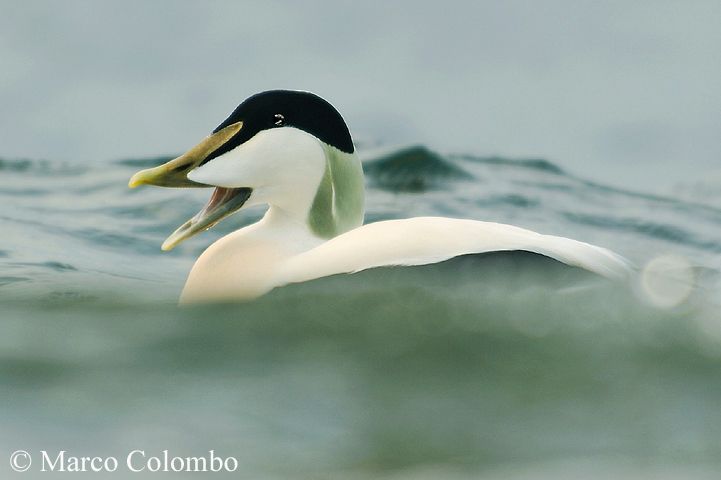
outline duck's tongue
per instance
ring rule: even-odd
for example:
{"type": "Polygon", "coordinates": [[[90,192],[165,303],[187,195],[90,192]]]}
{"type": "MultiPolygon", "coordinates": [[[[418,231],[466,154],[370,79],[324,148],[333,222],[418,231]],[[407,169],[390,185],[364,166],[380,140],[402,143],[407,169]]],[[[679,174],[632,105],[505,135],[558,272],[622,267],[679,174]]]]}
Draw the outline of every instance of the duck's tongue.
{"type": "Polygon", "coordinates": [[[252,188],[232,188],[216,187],[205,207],[193,217],[182,225],[165,240],[161,247],[165,251],[170,250],[186,239],[194,235],[199,232],[206,230],[212,227],[222,219],[240,209],[250,196],[252,188]]]}

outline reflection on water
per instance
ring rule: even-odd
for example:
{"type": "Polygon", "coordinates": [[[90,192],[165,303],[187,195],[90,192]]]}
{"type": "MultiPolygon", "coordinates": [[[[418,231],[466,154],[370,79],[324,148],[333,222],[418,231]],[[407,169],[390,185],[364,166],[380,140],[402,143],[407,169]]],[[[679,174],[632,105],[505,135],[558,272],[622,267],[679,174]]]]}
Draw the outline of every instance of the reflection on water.
{"type": "MultiPolygon", "coordinates": [[[[391,157],[392,172],[370,173],[369,218],[436,214],[504,221],[607,245],[642,265],[668,251],[685,259],[697,285],[682,305],[662,310],[638,300],[637,290],[579,278],[541,266],[522,268],[448,269],[399,280],[392,272],[281,289],[251,304],[176,308],[173,302],[195,255],[214,238],[233,227],[231,220],[168,255],[158,252],[162,238],[198,209],[208,192],[161,190],[125,191],[124,180],[138,166],[122,163],[95,169],[3,162],[0,195],[16,207],[0,214],[5,229],[0,286],[0,455],[17,450],[65,450],[76,455],[123,455],[136,448],[157,454],[166,449],[179,456],[202,455],[211,450],[239,458],[240,472],[211,478],[458,478],[520,479],[611,478],[717,478],[721,470],[721,325],[716,304],[720,211],[704,206],[609,189],[577,180],[546,163],[432,156],[414,171],[391,157]],[[465,174],[451,175],[437,162],[448,162],[465,174]],[[15,195],[20,185],[44,194],[15,195]],[[394,184],[419,186],[397,193],[394,184]],[[667,225],[669,229],[650,230],[642,225],[667,225]],[[410,181],[423,174],[445,177],[410,181]]],[[[255,209],[239,217],[248,222],[260,214],[255,209]]],[[[46,477],[32,470],[24,478],[46,477]]],[[[125,479],[127,471],[107,476],[125,479]]],[[[4,459],[3,478],[11,474],[4,459]]]]}

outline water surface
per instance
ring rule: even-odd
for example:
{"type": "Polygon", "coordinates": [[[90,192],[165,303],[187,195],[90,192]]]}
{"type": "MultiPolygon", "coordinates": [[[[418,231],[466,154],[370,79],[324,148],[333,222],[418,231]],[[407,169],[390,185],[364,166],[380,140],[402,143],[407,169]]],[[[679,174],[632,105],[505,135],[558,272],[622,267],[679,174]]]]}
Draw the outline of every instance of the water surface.
{"type": "Polygon", "coordinates": [[[421,280],[388,288],[381,280],[316,284],[280,290],[253,303],[177,309],[175,301],[194,259],[215,238],[262,216],[262,209],[243,211],[169,253],[159,251],[163,238],[203,206],[209,191],[125,188],[134,170],[162,162],[161,158],[83,165],[31,160],[0,161],[0,218],[3,228],[0,256],[0,452],[64,449],[77,455],[123,455],[134,448],[198,456],[210,450],[237,457],[242,468],[231,478],[542,478],[718,478],[721,468],[721,324],[718,316],[721,210],[711,202],[689,201],[612,188],[576,177],[544,159],[481,158],[470,155],[442,155],[421,146],[363,152],[368,188],[367,221],[423,215],[437,215],[499,221],[606,246],[627,257],[642,271],[649,261],[668,254],[681,259],[695,274],[693,290],[674,308],[658,308],[644,301],[643,288],[606,284],[558,289],[547,270],[522,273],[487,270],[471,283],[457,284],[453,269],[427,285],[421,280]]]}

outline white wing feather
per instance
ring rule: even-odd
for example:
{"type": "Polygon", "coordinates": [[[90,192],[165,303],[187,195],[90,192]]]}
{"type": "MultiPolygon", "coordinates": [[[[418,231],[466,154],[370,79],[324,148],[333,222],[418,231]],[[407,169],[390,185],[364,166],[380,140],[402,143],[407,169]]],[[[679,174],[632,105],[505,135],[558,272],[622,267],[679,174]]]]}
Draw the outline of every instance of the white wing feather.
{"type": "Polygon", "coordinates": [[[351,273],[382,266],[405,266],[422,265],[440,262],[460,255],[498,251],[522,250],[542,254],[569,265],[579,267],[610,278],[619,279],[627,278],[631,271],[628,261],[607,249],[567,238],[541,234],[514,226],[496,223],[438,217],[418,217],[410,219],[382,221],[365,225],[334,238],[317,247],[288,259],[279,273],[278,284],[297,283],[336,274],[351,273]]]}

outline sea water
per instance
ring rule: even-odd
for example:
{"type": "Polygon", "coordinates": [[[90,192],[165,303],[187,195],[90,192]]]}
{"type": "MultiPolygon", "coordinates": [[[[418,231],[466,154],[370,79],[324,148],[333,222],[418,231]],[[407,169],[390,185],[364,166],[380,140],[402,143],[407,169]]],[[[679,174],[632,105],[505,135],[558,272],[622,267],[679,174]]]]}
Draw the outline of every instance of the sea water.
{"type": "Polygon", "coordinates": [[[541,159],[478,158],[472,155],[441,155],[422,146],[362,153],[367,181],[367,221],[430,215],[498,221],[605,246],[629,258],[637,272],[631,284],[553,287],[549,271],[529,273],[480,268],[473,283],[459,282],[452,269],[429,283],[422,278],[400,285],[384,284],[383,279],[284,289],[251,303],[178,308],[175,303],[194,259],[216,238],[262,217],[263,209],[244,210],[166,254],[158,249],[165,237],[202,207],[210,191],[150,188],[126,189],[127,180],[134,171],[161,163],[164,158],[122,160],[88,165],[34,160],[0,160],[0,449],[1,478],[46,478],[53,473],[39,471],[43,451],[50,455],[116,457],[121,466],[107,478],[170,478],[178,473],[129,472],[124,462],[130,451],[142,450],[147,457],[216,455],[238,459],[235,472],[195,473],[196,478],[500,479],[629,478],[717,479],[721,474],[721,323],[718,273],[721,268],[721,202],[713,198],[690,200],[623,190],[587,181],[541,159]],[[6,458],[21,448],[33,456],[34,466],[23,475],[12,471],[6,458]],[[654,266],[676,279],[664,285],[654,281],[654,266]]]}

